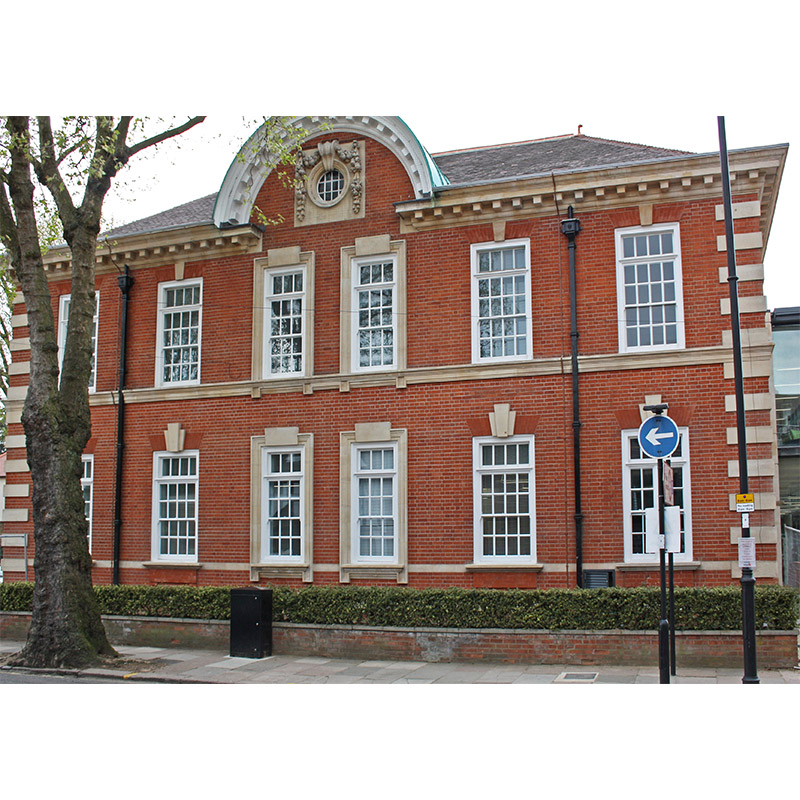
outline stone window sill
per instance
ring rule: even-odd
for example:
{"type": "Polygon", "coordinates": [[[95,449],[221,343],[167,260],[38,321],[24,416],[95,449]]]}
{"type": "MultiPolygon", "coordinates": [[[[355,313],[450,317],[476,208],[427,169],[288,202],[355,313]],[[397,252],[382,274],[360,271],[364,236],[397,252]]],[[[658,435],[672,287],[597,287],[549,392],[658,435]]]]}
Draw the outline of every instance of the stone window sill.
{"type": "MultiPolygon", "coordinates": [[[[653,563],[629,563],[617,564],[615,569],[622,572],[645,571],[656,571],[660,570],[660,565],[658,561],[653,563]]],[[[673,566],[674,570],[693,571],[699,570],[703,567],[701,562],[691,561],[693,562],[674,562],[673,566]]]]}
{"type": "Polygon", "coordinates": [[[470,563],[465,565],[466,571],[489,571],[493,572],[502,571],[522,571],[541,572],[545,566],[541,563],[529,564],[513,564],[491,563],[470,563]]]}

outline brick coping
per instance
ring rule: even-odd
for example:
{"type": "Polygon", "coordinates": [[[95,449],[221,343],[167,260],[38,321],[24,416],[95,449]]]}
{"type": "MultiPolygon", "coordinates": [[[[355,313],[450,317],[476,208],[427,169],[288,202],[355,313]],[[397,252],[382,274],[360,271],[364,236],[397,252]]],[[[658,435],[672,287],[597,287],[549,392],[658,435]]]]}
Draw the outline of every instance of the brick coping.
{"type": "MultiPolygon", "coordinates": [[[[297,623],[281,621],[275,621],[272,628],[309,628],[325,630],[384,632],[491,634],[514,635],[559,635],[623,635],[638,636],[647,635],[658,636],[658,630],[642,629],[541,629],[519,628],[487,628],[383,626],[352,624],[297,623]]],[[[109,615],[103,614],[101,619],[112,621],[147,622],[229,626],[229,620],[148,616],[120,615],[109,615]]],[[[742,632],[738,630],[676,630],[676,636],[741,636],[742,632]]],[[[783,630],[764,629],[756,631],[756,637],[771,636],[800,636],[800,628],[783,630]]],[[[30,612],[22,611],[0,611],[0,618],[7,616],[30,617],[30,612]]]]}

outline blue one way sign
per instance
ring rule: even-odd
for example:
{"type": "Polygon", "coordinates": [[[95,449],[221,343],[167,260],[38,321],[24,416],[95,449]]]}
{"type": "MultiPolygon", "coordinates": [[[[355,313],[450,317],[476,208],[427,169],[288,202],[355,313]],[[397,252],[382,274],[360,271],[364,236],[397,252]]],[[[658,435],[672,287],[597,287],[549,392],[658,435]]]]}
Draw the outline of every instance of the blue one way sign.
{"type": "Polygon", "coordinates": [[[662,414],[652,416],[641,424],[638,433],[638,442],[643,453],[652,458],[668,458],[677,448],[679,440],[679,433],[676,423],[668,416],[662,414]]]}

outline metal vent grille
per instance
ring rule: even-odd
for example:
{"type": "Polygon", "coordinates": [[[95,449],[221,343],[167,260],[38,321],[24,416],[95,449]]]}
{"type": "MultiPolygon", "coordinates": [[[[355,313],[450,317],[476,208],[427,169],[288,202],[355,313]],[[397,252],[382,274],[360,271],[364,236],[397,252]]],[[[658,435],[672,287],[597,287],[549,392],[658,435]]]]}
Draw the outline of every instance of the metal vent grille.
{"type": "Polygon", "coordinates": [[[554,679],[553,683],[577,683],[584,684],[593,683],[597,680],[599,673],[597,672],[562,672],[554,679]]]}
{"type": "Polygon", "coordinates": [[[585,570],[583,574],[583,588],[591,589],[594,588],[606,588],[615,586],[615,570],[585,570]]]}

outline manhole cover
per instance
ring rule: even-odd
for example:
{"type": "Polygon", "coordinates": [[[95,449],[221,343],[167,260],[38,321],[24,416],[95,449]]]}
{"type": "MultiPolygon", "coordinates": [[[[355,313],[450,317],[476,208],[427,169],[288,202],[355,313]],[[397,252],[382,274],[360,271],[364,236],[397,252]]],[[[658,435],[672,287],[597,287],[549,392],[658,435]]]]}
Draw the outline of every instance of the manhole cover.
{"type": "Polygon", "coordinates": [[[562,672],[553,682],[574,683],[593,683],[597,678],[599,673],[595,672],[562,672]]]}

